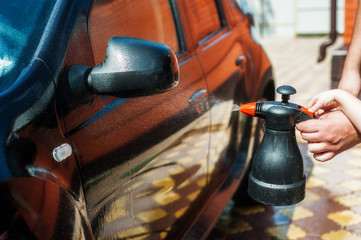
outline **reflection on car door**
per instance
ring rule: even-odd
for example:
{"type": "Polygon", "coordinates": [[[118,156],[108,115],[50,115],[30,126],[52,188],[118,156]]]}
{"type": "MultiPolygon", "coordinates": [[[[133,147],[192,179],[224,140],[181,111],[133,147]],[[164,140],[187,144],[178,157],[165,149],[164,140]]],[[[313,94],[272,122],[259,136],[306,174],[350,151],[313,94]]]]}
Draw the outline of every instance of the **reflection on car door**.
{"type": "Polygon", "coordinates": [[[210,117],[207,101],[207,88],[199,62],[194,56],[191,42],[182,36],[182,32],[187,30],[178,22],[176,5],[167,0],[151,1],[147,0],[129,1],[124,0],[118,1],[96,0],[93,5],[89,19],[89,33],[96,65],[104,61],[108,39],[114,37],[133,37],[161,42],[171,47],[178,55],[181,76],[179,85],[170,92],[152,96],[125,99],[106,96],[98,96],[90,103],[76,109],[65,117],[67,133],[71,138],[79,164],[87,205],[88,215],[96,238],[112,237],[125,238],[141,235],[150,236],[164,236],[172,228],[176,221],[189,212],[201,194],[207,180],[207,161],[209,145],[209,131],[210,117]]]}
{"type": "Polygon", "coordinates": [[[226,153],[231,143],[231,135],[236,130],[231,128],[239,123],[232,114],[233,104],[239,104],[242,87],[241,83],[245,73],[244,64],[245,58],[242,46],[236,34],[227,25],[221,1],[209,0],[185,0],[184,4],[188,14],[188,19],[192,24],[192,35],[197,47],[196,53],[205,75],[209,91],[212,119],[210,152],[209,163],[210,173],[219,185],[218,174],[224,171],[224,167],[230,166],[230,162],[226,162],[226,153]],[[232,124],[233,119],[236,124],[232,124]]]}

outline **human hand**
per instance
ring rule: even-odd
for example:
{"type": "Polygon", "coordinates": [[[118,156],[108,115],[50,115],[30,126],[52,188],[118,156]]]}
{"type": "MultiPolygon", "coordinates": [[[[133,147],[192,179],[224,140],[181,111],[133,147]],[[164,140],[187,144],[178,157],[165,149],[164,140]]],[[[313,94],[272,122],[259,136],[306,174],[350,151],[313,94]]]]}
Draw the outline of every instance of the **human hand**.
{"type": "Polygon", "coordinates": [[[308,110],[313,113],[317,112],[320,108],[321,109],[325,111],[328,111],[338,107],[339,107],[340,103],[336,99],[342,97],[342,95],[347,94],[344,90],[336,89],[332,90],[326,91],[316,95],[316,96],[311,99],[308,106],[308,110]]]}
{"type": "Polygon", "coordinates": [[[310,152],[314,154],[314,158],[319,161],[326,161],[331,159],[338,154],[352,147],[360,142],[359,133],[344,113],[336,110],[337,111],[329,111],[324,113],[319,116],[319,119],[311,119],[297,124],[297,128],[301,133],[302,138],[308,142],[308,148],[310,152]]]}

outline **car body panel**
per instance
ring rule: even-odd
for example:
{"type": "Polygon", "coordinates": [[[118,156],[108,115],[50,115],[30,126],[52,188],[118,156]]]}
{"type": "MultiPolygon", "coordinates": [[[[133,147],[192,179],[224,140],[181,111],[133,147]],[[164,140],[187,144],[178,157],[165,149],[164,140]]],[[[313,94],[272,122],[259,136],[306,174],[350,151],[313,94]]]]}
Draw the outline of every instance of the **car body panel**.
{"type": "MultiPolygon", "coordinates": [[[[7,91],[0,94],[0,112],[5,113],[1,120],[1,140],[4,146],[0,154],[1,178],[0,187],[3,205],[11,205],[10,209],[0,208],[8,220],[0,222],[2,226],[21,223],[18,228],[26,236],[34,235],[38,239],[90,238],[127,238],[152,239],[197,238],[205,236],[236,189],[250,160],[252,136],[249,131],[252,123],[249,118],[232,111],[233,104],[256,100],[273,84],[270,63],[262,49],[251,37],[248,20],[232,0],[162,1],[114,1],[110,0],[78,1],[58,0],[55,5],[49,22],[29,70],[22,77],[30,80],[20,80],[7,91]],[[120,98],[109,96],[95,96],[93,100],[86,104],[79,103],[71,91],[68,81],[69,68],[74,65],[82,65],[92,68],[105,61],[108,39],[121,36],[141,38],[156,41],[170,46],[177,55],[180,72],[179,86],[168,92],[156,95],[131,98],[120,98]],[[198,31],[191,16],[195,7],[206,11],[209,6],[210,16],[220,23],[203,28],[204,24],[198,24],[198,31]],[[71,156],[57,163],[52,156],[53,150],[65,143],[71,146],[71,156]],[[67,218],[72,224],[63,224],[67,218]],[[216,31],[208,33],[215,25],[216,31]],[[40,193],[33,196],[34,191],[40,193]]],[[[2,236],[14,234],[13,230],[3,227],[2,236]]]]}

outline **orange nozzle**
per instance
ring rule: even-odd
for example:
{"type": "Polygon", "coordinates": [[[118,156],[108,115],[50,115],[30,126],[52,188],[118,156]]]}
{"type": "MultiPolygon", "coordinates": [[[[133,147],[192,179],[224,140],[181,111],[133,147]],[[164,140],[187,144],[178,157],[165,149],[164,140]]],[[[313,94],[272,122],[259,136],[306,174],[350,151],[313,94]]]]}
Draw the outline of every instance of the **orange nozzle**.
{"type": "Polygon", "coordinates": [[[252,102],[254,103],[250,103],[242,104],[240,108],[240,111],[246,114],[253,116],[255,116],[255,110],[256,102],[252,102]]]}
{"type": "Polygon", "coordinates": [[[312,117],[313,119],[314,116],[315,115],[306,108],[302,107],[301,106],[300,110],[306,113],[312,117]]]}

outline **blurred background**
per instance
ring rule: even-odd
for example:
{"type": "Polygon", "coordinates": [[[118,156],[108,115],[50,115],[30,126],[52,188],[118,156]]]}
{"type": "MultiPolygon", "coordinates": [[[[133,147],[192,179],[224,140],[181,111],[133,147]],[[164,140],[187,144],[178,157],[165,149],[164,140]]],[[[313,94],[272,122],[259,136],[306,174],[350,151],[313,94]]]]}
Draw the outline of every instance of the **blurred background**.
{"type": "Polygon", "coordinates": [[[302,101],[301,103],[305,104],[304,100],[311,97],[317,92],[331,88],[336,88],[341,75],[344,62],[351,39],[358,2],[357,0],[290,0],[286,1],[282,0],[238,0],[239,3],[253,15],[254,21],[253,35],[263,45],[273,64],[277,82],[278,85],[286,84],[291,82],[297,89],[303,85],[308,85],[307,92],[302,87],[302,101]],[[311,82],[318,86],[310,86],[311,82]]]}
{"type": "Polygon", "coordinates": [[[247,2],[250,8],[254,11],[255,27],[255,33],[257,37],[265,38],[270,37],[294,37],[301,36],[324,35],[330,33],[330,24],[331,8],[332,2],[336,3],[336,26],[339,33],[344,33],[345,27],[345,12],[354,11],[358,1],[356,0],[339,0],[335,1],[329,0],[286,0],[253,0],[247,2]]]}
{"type": "MultiPolygon", "coordinates": [[[[358,2],[357,0],[290,0],[286,1],[282,0],[251,0],[253,1],[240,0],[254,17],[254,23],[253,34],[264,46],[275,67],[276,72],[283,66],[278,67],[282,60],[287,59],[285,62],[297,57],[297,49],[306,54],[308,59],[303,59],[302,66],[307,61],[322,63],[326,62],[331,67],[325,71],[329,76],[329,87],[336,88],[341,75],[344,61],[351,39],[358,2]],[[299,40],[303,40],[308,47],[303,45],[299,40]],[[295,43],[288,41],[283,40],[295,40],[295,43]],[[283,53],[277,53],[282,50],[287,52],[283,53]]],[[[277,79],[280,78],[280,83],[283,83],[283,75],[277,74],[277,79]]]]}

